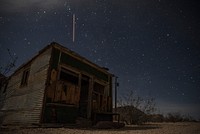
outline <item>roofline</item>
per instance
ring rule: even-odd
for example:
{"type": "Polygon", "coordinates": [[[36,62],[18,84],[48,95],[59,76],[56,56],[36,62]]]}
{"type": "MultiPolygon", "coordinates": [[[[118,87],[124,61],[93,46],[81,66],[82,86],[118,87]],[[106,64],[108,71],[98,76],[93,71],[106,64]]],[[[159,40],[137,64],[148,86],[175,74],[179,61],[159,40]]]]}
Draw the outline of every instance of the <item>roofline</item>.
{"type": "Polygon", "coordinates": [[[24,67],[30,63],[35,59],[46,50],[50,48],[51,46],[52,45],[48,45],[42,49],[34,56],[29,60],[26,62],[25,62],[17,68],[14,72],[14,73],[9,76],[10,77],[17,73],[20,69],[24,67]]]}
{"type": "Polygon", "coordinates": [[[110,73],[107,68],[103,67],[100,66],[92,62],[84,57],[73,51],[63,46],[56,42],[52,42],[51,45],[55,48],[57,48],[61,50],[62,51],[63,50],[68,52],[68,54],[69,54],[76,57],[77,58],[82,61],[87,63],[88,64],[89,64],[94,67],[102,71],[107,74],[114,75],[110,73]]]}
{"type": "Polygon", "coordinates": [[[68,52],[70,54],[74,56],[79,58],[88,63],[94,67],[95,67],[104,72],[108,74],[113,75],[104,68],[92,62],[85,58],[86,57],[81,56],[75,52],[63,46],[56,42],[53,42],[51,43],[42,49],[34,56],[29,60],[18,67],[14,72],[14,73],[9,76],[9,78],[15,74],[22,68],[29,64],[34,60],[46,50],[52,47],[57,48],[61,49],[59,50],[64,50],[68,52]]]}

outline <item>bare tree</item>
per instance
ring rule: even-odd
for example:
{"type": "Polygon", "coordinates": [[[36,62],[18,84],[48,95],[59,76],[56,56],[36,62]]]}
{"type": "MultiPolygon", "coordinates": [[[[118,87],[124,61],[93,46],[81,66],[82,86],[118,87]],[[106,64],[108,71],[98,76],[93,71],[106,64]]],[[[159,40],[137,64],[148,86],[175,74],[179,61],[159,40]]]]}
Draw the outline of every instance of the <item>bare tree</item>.
{"type": "Polygon", "coordinates": [[[189,115],[183,115],[179,112],[171,112],[170,114],[169,112],[165,118],[165,121],[170,122],[195,122],[198,120],[193,119],[193,117],[188,114],[189,115]]]}
{"type": "Polygon", "coordinates": [[[150,114],[151,114],[156,111],[156,109],[155,105],[156,107],[155,98],[149,98],[146,100],[145,101],[142,111],[149,115],[150,114]]]}
{"type": "Polygon", "coordinates": [[[121,120],[126,122],[128,124],[141,124],[147,121],[148,119],[148,115],[152,113],[156,110],[155,105],[155,99],[153,98],[145,99],[136,95],[132,90],[128,92],[129,93],[119,98],[118,103],[118,110],[116,110],[120,113],[121,117],[121,120]]]}
{"type": "Polygon", "coordinates": [[[9,55],[10,61],[3,67],[2,65],[0,68],[0,73],[3,75],[7,75],[15,66],[16,62],[18,58],[16,55],[12,54],[11,55],[10,49],[7,49],[9,55]]]}

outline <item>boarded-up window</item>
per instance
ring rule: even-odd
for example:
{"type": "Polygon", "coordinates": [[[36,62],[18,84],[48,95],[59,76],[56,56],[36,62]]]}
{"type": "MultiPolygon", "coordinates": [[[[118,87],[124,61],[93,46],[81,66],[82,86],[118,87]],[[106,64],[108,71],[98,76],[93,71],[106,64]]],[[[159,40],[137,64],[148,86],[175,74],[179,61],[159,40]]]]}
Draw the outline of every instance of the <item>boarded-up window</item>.
{"type": "Polygon", "coordinates": [[[93,94],[92,101],[93,105],[92,103],[93,111],[104,111],[104,113],[107,109],[107,94],[105,94],[105,85],[103,85],[97,82],[94,82],[93,94]]]}
{"type": "Polygon", "coordinates": [[[26,69],[25,71],[24,69],[23,75],[21,81],[21,86],[26,86],[28,83],[28,79],[30,71],[30,69],[26,69]]]}
{"type": "Polygon", "coordinates": [[[57,103],[68,104],[73,105],[77,105],[79,104],[80,96],[80,90],[78,84],[79,86],[79,75],[76,73],[66,69],[62,68],[60,71],[60,74],[59,81],[56,82],[51,84],[52,85],[48,88],[47,95],[47,100],[48,102],[57,103]]]}

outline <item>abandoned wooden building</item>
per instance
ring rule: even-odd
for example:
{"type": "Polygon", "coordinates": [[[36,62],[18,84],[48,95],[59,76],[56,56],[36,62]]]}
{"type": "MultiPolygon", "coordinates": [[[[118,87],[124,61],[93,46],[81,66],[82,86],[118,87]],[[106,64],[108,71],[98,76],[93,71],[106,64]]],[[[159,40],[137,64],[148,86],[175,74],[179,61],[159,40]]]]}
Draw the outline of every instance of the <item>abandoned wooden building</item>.
{"type": "Polygon", "coordinates": [[[28,124],[57,123],[75,123],[78,118],[83,118],[94,122],[98,120],[108,120],[112,121],[112,80],[113,74],[109,73],[108,70],[93,63],[81,56],[57,43],[54,42],[42,49],[39,53],[26,63],[21,66],[9,77],[5,86],[1,86],[4,88],[0,90],[2,96],[5,96],[1,110],[2,118],[2,124],[13,124],[17,123],[28,124]]]}

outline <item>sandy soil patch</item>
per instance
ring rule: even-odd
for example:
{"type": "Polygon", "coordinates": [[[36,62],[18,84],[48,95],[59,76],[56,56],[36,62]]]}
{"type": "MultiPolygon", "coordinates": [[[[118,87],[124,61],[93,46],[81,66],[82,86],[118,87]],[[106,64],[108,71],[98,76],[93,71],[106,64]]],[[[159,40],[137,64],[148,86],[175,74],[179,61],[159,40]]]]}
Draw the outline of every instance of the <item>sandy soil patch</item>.
{"type": "Polygon", "coordinates": [[[64,128],[66,127],[60,128],[15,128],[5,129],[1,129],[1,134],[14,134],[12,133],[19,134],[36,134],[34,133],[41,134],[85,134],[129,134],[200,134],[200,123],[150,123],[152,124],[148,124],[139,126],[135,125],[125,126],[124,128],[118,129],[88,129],[80,128],[82,129],[72,128],[64,128]]]}

